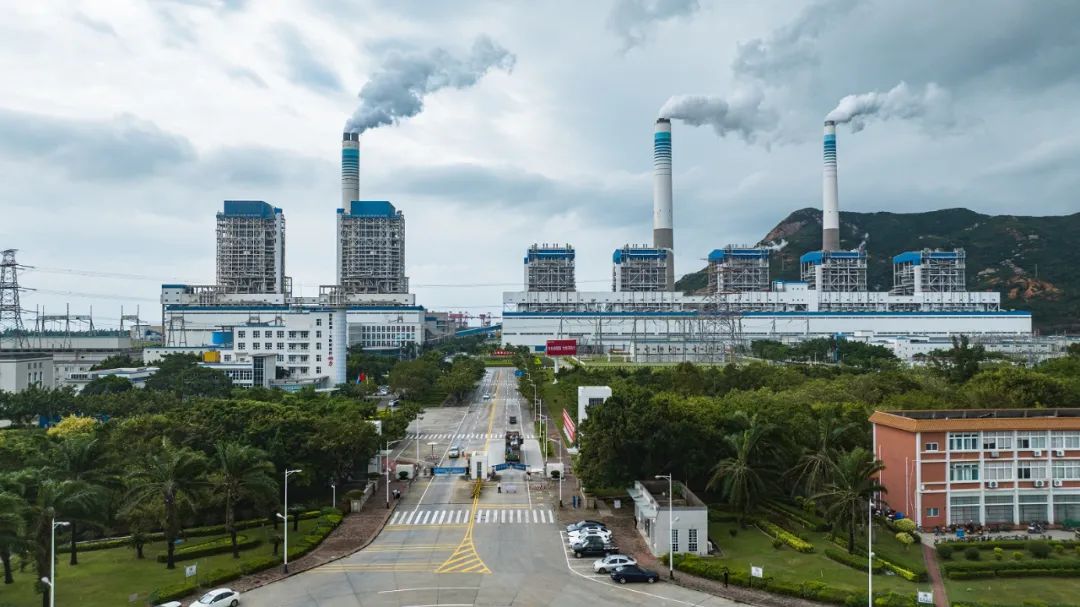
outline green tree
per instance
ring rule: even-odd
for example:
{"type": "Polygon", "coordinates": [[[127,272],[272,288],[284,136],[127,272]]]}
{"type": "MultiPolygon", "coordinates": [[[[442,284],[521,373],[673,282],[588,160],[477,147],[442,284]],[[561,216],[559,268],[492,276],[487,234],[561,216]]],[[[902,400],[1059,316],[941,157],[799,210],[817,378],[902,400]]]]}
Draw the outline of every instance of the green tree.
{"type": "Polygon", "coordinates": [[[137,508],[157,502],[162,505],[163,525],[167,547],[167,569],[175,569],[174,553],[176,541],[180,535],[182,513],[195,509],[199,502],[199,491],[206,486],[204,475],[206,467],[205,458],[199,453],[185,447],[178,447],[167,439],[162,439],[159,447],[151,450],[136,464],[129,471],[126,499],[130,508],[137,508]]]}
{"type": "Polygon", "coordinates": [[[746,429],[724,436],[724,441],[731,454],[717,463],[707,484],[709,490],[719,489],[722,495],[743,519],[776,487],[774,479],[780,474],[777,444],[773,442],[776,426],[754,419],[746,429]]]}
{"type": "Polygon", "coordinates": [[[92,366],[90,370],[101,370],[121,368],[136,368],[144,366],[141,360],[136,360],[125,354],[119,354],[110,356],[98,363],[92,366]]]}
{"type": "Polygon", "coordinates": [[[145,386],[147,390],[170,392],[180,399],[195,397],[225,397],[230,394],[232,383],[228,376],[223,372],[198,365],[199,360],[197,356],[184,354],[174,354],[163,357],[157,364],[159,370],[148,379],[145,386]]]}
{"type": "Polygon", "coordinates": [[[115,394],[125,392],[132,390],[134,386],[128,378],[114,375],[107,375],[97,377],[86,384],[83,388],[80,394],[86,396],[106,394],[115,394]]]}
{"type": "Polygon", "coordinates": [[[255,502],[267,502],[272,501],[277,491],[273,465],[267,460],[265,452],[253,447],[233,442],[217,443],[215,450],[217,470],[210,475],[210,485],[214,493],[225,505],[225,527],[231,538],[234,559],[239,557],[239,553],[235,523],[235,513],[237,505],[243,500],[255,502]]]}
{"type": "Polygon", "coordinates": [[[92,435],[74,435],[59,442],[50,453],[50,461],[48,468],[51,474],[58,478],[84,483],[87,489],[95,493],[95,499],[88,502],[89,509],[67,512],[66,516],[70,524],[70,546],[69,563],[74,566],[78,564],[78,554],[77,541],[79,525],[100,523],[107,518],[105,495],[105,485],[113,481],[103,443],[92,435]]]}
{"type": "Polygon", "coordinates": [[[3,565],[4,579],[5,585],[14,583],[11,564],[11,557],[24,549],[26,545],[26,524],[25,517],[27,505],[20,496],[6,492],[0,492],[0,561],[3,565]]]}
{"type": "Polygon", "coordinates": [[[839,455],[834,468],[831,481],[818,493],[812,499],[826,505],[825,516],[837,530],[843,529],[847,531],[848,539],[847,546],[849,553],[854,553],[856,532],[867,519],[870,501],[874,493],[884,492],[885,488],[875,478],[884,468],[884,464],[879,460],[874,459],[869,451],[859,446],[852,450],[839,455]]]}
{"type": "MultiPolygon", "coordinates": [[[[86,482],[74,480],[62,480],[42,477],[41,473],[37,472],[25,477],[22,486],[26,494],[28,504],[27,515],[30,542],[35,561],[37,579],[51,576],[50,549],[52,538],[52,525],[54,520],[64,521],[74,517],[81,516],[98,508],[101,495],[99,490],[86,482]]],[[[48,595],[44,590],[44,585],[39,583],[38,588],[43,594],[43,607],[48,606],[48,595]]]]}
{"type": "Polygon", "coordinates": [[[856,423],[839,421],[834,411],[827,408],[817,419],[813,444],[804,446],[795,467],[791,470],[795,481],[795,488],[801,489],[804,495],[814,495],[830,480],[837,457],[837,447],[846,436],[857,428],[856,423]]]}
{"type": "Polygon", "coordinates": [[[389,373],[390,383],[391,388],[400,394],[404,398],[420,398],[431,391],[439,377],[439,370],[436,364],[424,357],[416,360],[399,362],[389,373]]]}
{"type": "Polygon", "coordinates": [[[980,344],[971,345],[969,339],[965,334],[952,338],[952,348],[947,350],[936,350],[931,352],[925,357],[929,362],[933,370],[952,384],[961,384],[966,382],[978,373],[981,362],[987,358],[985,347],[980,344]]]}

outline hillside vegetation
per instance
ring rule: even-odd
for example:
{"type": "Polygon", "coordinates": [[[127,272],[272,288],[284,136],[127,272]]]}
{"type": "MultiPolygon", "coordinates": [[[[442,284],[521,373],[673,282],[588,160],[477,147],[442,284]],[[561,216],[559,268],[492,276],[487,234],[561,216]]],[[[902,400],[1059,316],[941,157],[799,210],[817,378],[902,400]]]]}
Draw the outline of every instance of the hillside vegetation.
{"type": "MultiPolygon", "coordinates": [[[[873,290],[888,290],[892,283],[892,256],[903,251],[927,248],[964,248],[967,253],[967,278],[969,290],[999,290],[1004,308],[1029,310],[1033,313],[1035,326],[1043,331],[1080,330],[1080,248],[1074,245],[1080,238],[1080,214],[1040,217],[980,214],[966,209],[948,209],[923,213],[841,213],[841,245],[846,248],[854,248],[864,241],[869,254],[868,285],[873,290]]],[[[820,248],[821,211],[806,207],[792,213],[762,238],[759,244],[787,243],[771,260],[772,279],[797,280],[799,271],[799,258],[803,253],[820,248]]],[[[683,277],[675,286],[686,293],[697,291],[706,287],[706,275],[702,270],[683,277]]]]}

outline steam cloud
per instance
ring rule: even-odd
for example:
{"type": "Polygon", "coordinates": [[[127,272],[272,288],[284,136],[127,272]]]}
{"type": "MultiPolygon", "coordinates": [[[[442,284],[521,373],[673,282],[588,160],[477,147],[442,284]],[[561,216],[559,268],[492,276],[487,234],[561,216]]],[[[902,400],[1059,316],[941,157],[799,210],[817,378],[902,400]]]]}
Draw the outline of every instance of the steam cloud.
{"type": "Polygon", "coordinates": [[[713,96],[685,95],[674,96],[668,99],[659,112],[660,117],[680,120],[692,126],[710,125],[722,137],[735,132],[748,142],[754,141],[761,132],[770,131],[775,128],[777,121],[776,113],[762,106],[764,97],[760,90],[739,90],[727,99],[713,96]]]}
{"type": "Polygon", "coordinates": [[[516,60],[515,56],[486,36],[479,36],[475,40],[467,57],[455,56],[440,47],[427,53],[395,54],[388,57],[384,64],[362,88],[359,94],[360,105],[346,123],[344,131],[360,133],[380,126],[394,124],[405,118],[417,115],[423,108],[425,96],[445,88],[466,88],[475,84],[491,69],[511,71],[516,60]]]}
{"type": "Polygon", "coordinates": [[[862,94],[849,95],[841,99],[838,105],[826,116],[826,120],[832,120],[839,124],[850,123],[852,132],[857,132],[863,129],[871,118],[886,120],[892,118],[909,119],[924,118],[943,123],[951,122],[950,97],[947,91],[934,83],[928,83],[923,91],[914,90],[903,81],[885,93],[875,91],[862,94]]]}

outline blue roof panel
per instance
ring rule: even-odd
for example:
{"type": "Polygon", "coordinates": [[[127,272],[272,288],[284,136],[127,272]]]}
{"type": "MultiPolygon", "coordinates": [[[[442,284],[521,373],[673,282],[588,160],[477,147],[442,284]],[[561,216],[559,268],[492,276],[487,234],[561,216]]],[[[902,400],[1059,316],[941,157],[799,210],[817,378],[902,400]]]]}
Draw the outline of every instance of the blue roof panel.
{"type": "Polygon", "coordinates": [[[349,215],[359,216],[380,217],[395,217],[397,212],[394,206],[388,201],[350,201],[349,215]]]}
{"type": "Polygon", "coordinates": [[[244,216],[271,218],[275,216],[275,212],[280,213],[281,209],[276,209],[271,205],[263,201],[237,200],[226,200],[224,203],[224,209],[222,215],[235,217],[244,216]]]}
{"type": "Polygon", "coordinates": [[[729,255],[734,258],[747,258],[768,259],[769,255],[769,249],[759,248],[738,248],[736,249],[716,249],[709,253],[708,257],[708,261],[724,261],[729,255]]]}

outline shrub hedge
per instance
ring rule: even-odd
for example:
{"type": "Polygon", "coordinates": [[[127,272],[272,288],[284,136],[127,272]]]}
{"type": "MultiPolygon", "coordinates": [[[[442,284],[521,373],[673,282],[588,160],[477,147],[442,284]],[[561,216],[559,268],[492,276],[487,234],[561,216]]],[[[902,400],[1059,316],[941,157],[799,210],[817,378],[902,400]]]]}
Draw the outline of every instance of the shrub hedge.
{"type": "Polygon", "coordinates": [[[783,529],[774,523],[760,519],[756,519],[753,524],[770,536],[780,540],[795,550],[804,553],[810,553],[814,552],[814,546],[810,543],[783,529]]]}
{"type": "Polygon", "coordinates": [[[829,530],[830,526],[826,521],[799,508],[782,502],[774,501],[770,501],[765,506],[766,509],[793,521],[806,528],[813,531],[823,532],[829,530]]]}
{"type": "MultiPolygon", "coordinates": [[[[220,538],[192,545],[179,547],[174,550],[174,561],[181,561],[230,552],[232,548],[231,538],[226,536],[220,538]]],[[[242,534],[238,534],[237,543],[239,550],[246,550],[254,548],[261,544],[262,540],[257,538],[251,538],[242,534]]],[[[156,560],[160,563],[166,563],[168,554],[164,552],[157,555],[156,560]]]]}
{"type": "MultiPolygon", "coordinates": [[[[865,557],[855,555],[836,549],[830,547],[826,547],[823,552],[830,559],[844,565],[857,570],[865,572],[867,568],[867,563],[865,557]]],[[[884,570],[884,566],[880,560],[875,558],[871,569],[874,574],[881,574],[884,570]]]]}
{"type": "Polygon", "coordinates": [[[149,602],[153,604],[158,604],[183,598],[196,592],[197,588],[195,581],[185,581],[160,587],[149,594],[149,602]]]}
{"type": "MultiPolygon", "coordinates": [[[[974,547],[981,550],[992,550],[997,547],[1001,547],[1004,550],[1027,550],[1033,541],[1038,541],[1043,542],[1040,540],[1010,540],[1006,541],[989,541],[967,542],[950,542],[937,544],[938,547],[945,546],[950,546],[955,551],[962,551],[969,547],[974,547]]],[[[1046,541],[1050,546],[1061,545],[1068,549],[1080,546],[1080,542],[1073,540],[1066,540],[1062,541],[1046,541]]]]}
{"type": "Polygon", "coordinates": [[[952,579],[969,579],[994,576],[1001,577],[1035,577],[1039,576],[1062,577],[1080,577],[1080,561],[1072,560],[1038,559],[1040,560],[1010,561],[959,562],[943,564],[943,568],[947,576],[952,579]],[[984,573],[989,575],[972,575],[984,573]]]}

